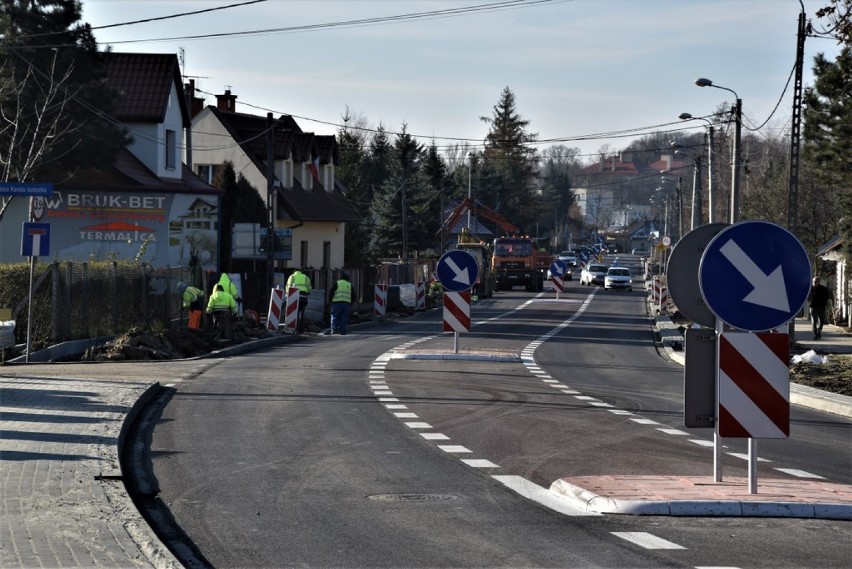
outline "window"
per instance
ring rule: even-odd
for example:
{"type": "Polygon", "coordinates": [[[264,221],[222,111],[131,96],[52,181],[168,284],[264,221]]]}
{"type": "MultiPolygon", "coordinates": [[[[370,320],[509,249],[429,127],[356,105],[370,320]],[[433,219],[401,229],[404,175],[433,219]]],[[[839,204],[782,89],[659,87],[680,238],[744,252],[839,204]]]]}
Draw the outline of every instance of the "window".
{"type": "Polygon", "coordinates": [[[176,132],[173,130],[166,129],[165,161],[166,169],[172,170],[176,169],[176,132]]]}
{"type": "Polygon", "coordinates": [[[196,165],[196,173],[201,179],[209,184],[212,183],[215,169],[213,165],[206,164],[208,165],[196,165]]]}

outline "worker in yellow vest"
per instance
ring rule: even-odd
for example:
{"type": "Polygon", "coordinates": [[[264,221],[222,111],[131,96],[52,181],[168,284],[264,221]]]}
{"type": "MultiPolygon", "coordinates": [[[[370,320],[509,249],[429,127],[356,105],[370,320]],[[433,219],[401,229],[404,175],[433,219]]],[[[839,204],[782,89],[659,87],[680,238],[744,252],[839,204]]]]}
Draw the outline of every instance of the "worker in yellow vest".
{"type": "Polygon", "coordinates": [[[213,293],[208,300],[207,313],[212,315],[213,319],[215,336],[217,340],[223,338],[233,341],[233,336],[232,319],[238,315],[237,304],[233,296],[224,290],[221,284],[216,283],[213,293]]]}
{"type": "Polygon", "coordinates": [[[299,290],[299,296],[297,316],[297,333],[302,333],[304,330],[304,315],[308,302],[308,296],[312,289],[311,280],[302,270],[297,268],[289,277],[286,283],[286,288],[288,295],[291,288],[295,288],[299,290]]]}
{"type": "Polygon", "coordinates": [[[353,299],[352,286],[348,273],[343,272],[338,280],[332,285],[329,295],[329,301],[331,305],[331,320],[330,333],[343,335],[347,334],[347,325],[353,299]]]}

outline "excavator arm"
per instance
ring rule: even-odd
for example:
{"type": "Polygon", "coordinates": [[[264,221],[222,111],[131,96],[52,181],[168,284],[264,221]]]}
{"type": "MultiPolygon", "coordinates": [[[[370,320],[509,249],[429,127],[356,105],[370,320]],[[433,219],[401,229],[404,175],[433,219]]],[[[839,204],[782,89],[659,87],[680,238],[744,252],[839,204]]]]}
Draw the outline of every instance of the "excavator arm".
{"type": "Polygon", "coordinates": [[[507,235],[514,235],[519,233],[519,228],[510,222],[503,216],[490,208],[482,204],[476,204],[475,210],[473,210],[473,201],[469,198],[465,198],[459,205],[454,208],[443,224],[441,230],[445,238],[456,225],[463,214],[471,210],[475,215],[496,223],[507,235]]]}

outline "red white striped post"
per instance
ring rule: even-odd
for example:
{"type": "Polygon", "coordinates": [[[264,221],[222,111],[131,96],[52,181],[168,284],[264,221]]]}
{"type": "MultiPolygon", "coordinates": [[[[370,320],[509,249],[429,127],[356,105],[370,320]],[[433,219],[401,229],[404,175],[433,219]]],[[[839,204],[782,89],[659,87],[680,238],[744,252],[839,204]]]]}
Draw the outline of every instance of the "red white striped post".
{"type": "Polygon", "coordinates": [[[297,327],[299,296],[299,288],[292,287],[287,290],[287,293],[285,310],[284,329],[295,331],[297,327]]]}
{"type": "Polygon", "coordinates": [[[373,317],[383,319],[386,313],[387,297],[388,285],[384,283],[377,283],[374,288],[374,308],[373,317]]]}
{"type": "Polygon", "coordinates": [[[277,332],[278,333],[284,298],[284,290],[278,288],[274,288],[271,290],[271,294],[267,320],[267,330],[277,332]]]}
{"type": "Polygon", "coordinates": [[[425,282],[420,282],[415,283],[415,310],[425,310],[425,290],[426,292],[425,282]]]}
{"type": "Polygon", "coordinates": [[[443,323],[442,328],[445,332],[450,331],[454,332],[454,352],[458,354],[458,340],[460,331],[469,331],[471,326],[470,308],[472,295],[470,291],[458,292],[451,292],[444,292],[443,299],[443,323]]]}

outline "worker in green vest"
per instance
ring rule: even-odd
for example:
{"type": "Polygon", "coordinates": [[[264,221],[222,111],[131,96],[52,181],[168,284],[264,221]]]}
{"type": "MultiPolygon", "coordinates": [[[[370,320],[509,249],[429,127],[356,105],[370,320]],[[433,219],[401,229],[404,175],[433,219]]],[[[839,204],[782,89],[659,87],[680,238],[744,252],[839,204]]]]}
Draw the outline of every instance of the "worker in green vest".
{"type": "Polygon", "coordinates": [[[347,325],[353,299],[352,286],[348,273],[343,272],[338,280],[332,285],[329,295],[329,301],[331,305],[331,326],[330,333],[343,335],[347,334],[347,325]]]}
{"type": "Polygon", "coordinates": [[[201,317],[203,305],[204,292],[200,289],[192,286],[188,286],[186,283],[180,282],[177,287],[182,296],[182,309],[188,309],[189,316],[188,327],[196,329],[201,327],[201,317]]]}
{"type": "Polygon", "coordinates": [[[238,312],[237,304],[233,296],[224,290],[221,284],[216,283],[213,293],[208,300],[207,313],[212,315],[213,319],[215,336],[217,340],[223,338],[233,341],[232,319],[237,316],[238,312]]]}
{"type": "Polygon", "coordinates": [[[304,315],[308,302],[308,296],[312,290],[311,279],[298,267],[289,277],[286,283],[286,288],[288,296],[291,288],[295,288],[299,290],[299,295],[297,317],[297,333],[302,333],[304,330],[304,315]]]}

